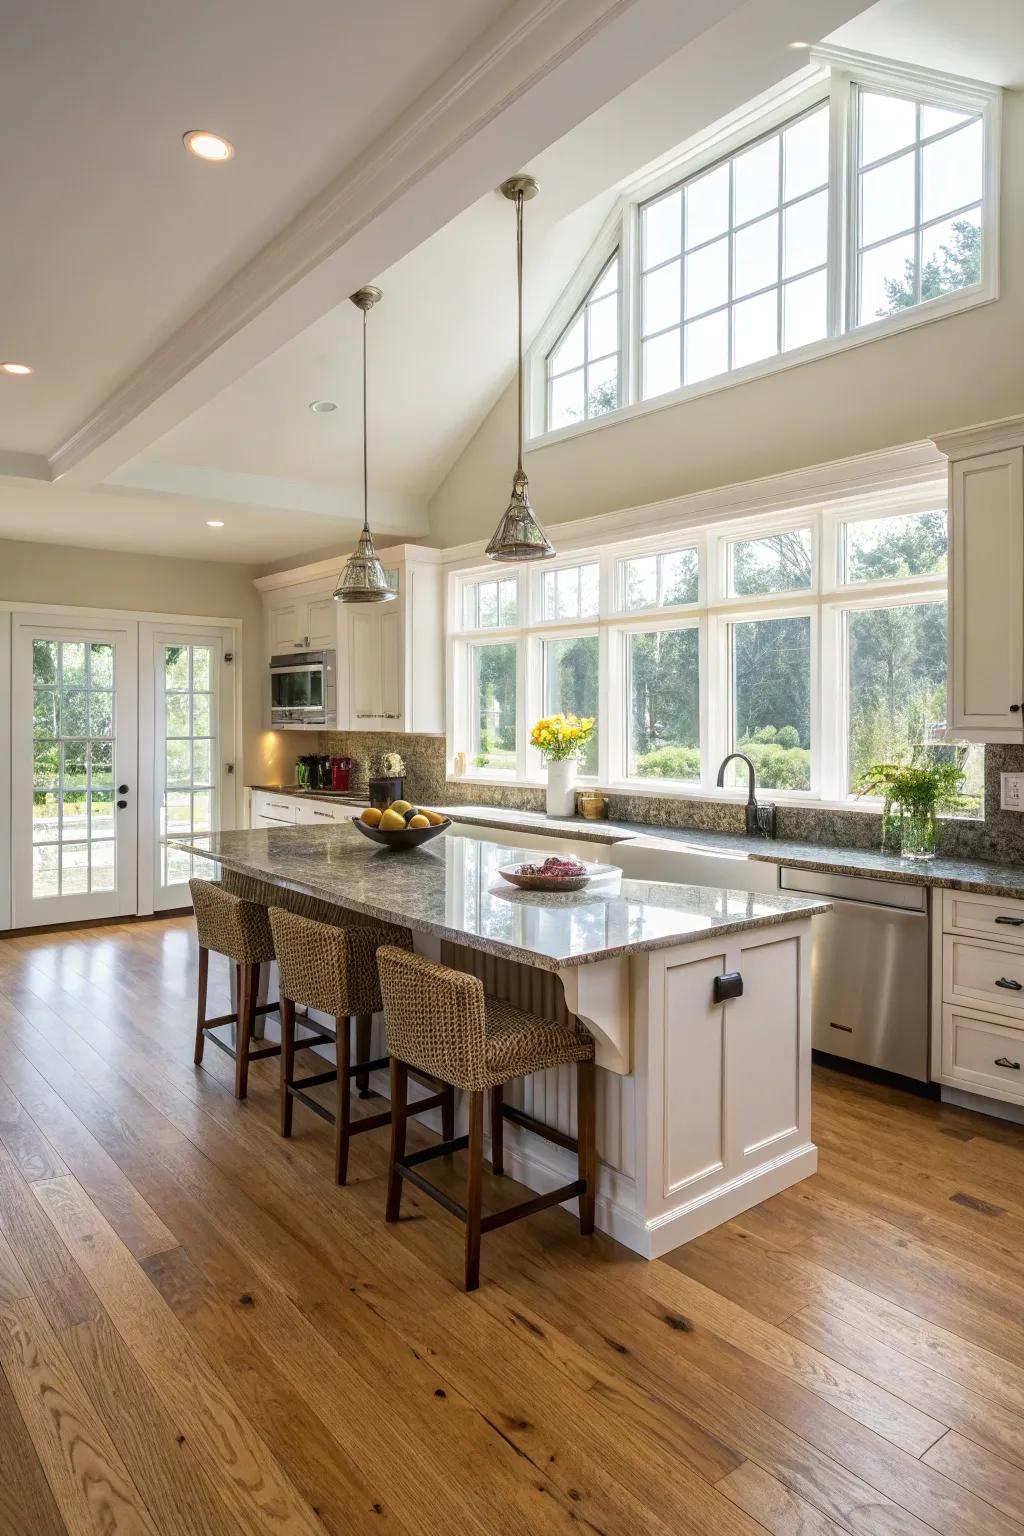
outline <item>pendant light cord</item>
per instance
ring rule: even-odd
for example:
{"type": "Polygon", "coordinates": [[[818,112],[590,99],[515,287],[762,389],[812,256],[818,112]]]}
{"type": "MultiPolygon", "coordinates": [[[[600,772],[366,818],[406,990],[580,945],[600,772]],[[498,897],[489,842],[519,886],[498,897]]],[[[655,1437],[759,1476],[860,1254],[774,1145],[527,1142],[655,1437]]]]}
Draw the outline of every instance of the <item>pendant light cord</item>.
{"type": "Polygon", "coordinates": [[[368,433],[367,410],[367,318],[368,312],[365,307],[362,311],[362,382],[363,404],[363,473],[364,517],[363,532],[369,532],[368,517],[368,433]]]}
{"type": "Polygon", "coordinates": [[[517,239],[517,283],[518,305],[517,354],[518,380],[518,453],[517,474],[525,479],[523,467],[523,265],[523,193],[520,188],[516,197],[517,239]]]}

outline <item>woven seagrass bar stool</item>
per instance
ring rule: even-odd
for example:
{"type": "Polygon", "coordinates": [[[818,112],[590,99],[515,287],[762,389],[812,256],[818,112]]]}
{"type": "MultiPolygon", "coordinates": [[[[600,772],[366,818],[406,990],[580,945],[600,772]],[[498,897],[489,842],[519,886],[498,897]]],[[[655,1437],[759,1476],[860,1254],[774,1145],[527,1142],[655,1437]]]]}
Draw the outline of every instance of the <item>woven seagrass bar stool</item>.
{"type": "Polygon", "coordinates": [[[465,1290],[475,1290],[479,1284],[481,1234],[578,1196],[581,1233],[593,1234],[597,1173],[594,1047],[593,1037],[573,1025],[552,1022],[487,995],[479,978],[430,961],[397,947],[380,948],[377,956],[391,1065],[392,1131],[386,1213],[389,1223],[399,1220],[402,1180],[407,1179],[466,1223],[465,1290]],[[483,1104],[485,1092],[491,1099],[492,1171],[503,1174],[503,1123],[504,1117],[578,1154],[578,1177],[574,1182],[491,1215],[482,1216],[483,1104]],[[424,1070],[468,1094],[469,1130],[466,1134],[413,1154],[406,1154],[407,1078],[410,1069],[424,1070]],[[509,1081],[560,1065],[577,1063],[578,1138],[571,1137],[503,1104],[503,1086],[509,1081]],[[470,1153],[465,1206],[426,1180],[418,1170],[421,1163],[466,1148],[470,1153]]]}
{"type": "MultiPolygon", "coordinates": [[[[388,1067],[388,1057],[368,1061],[373,1014],[383,1009],[375,952],[384,944],[401,953],[412,946],[411,934],[404,928],[355,918],[341,926],[323,922],[277,907],[270,907],[269,918],[279,970],[282,1031],[281,1082],[281,1135],[291,1136],[293,1106],[295,1099],[335,1127],[335,1180],[340,1186],[346,1183],[350,1138],[391,1123],[391,1110],[352,1119],[350,1094],[352,1078],[366,1097],[370,1072],[388,1067]],[[325,1036],[335,1042],[336,1068],[297,1078],[295,1074],[295,1007],[298,1002],[335,1017],[335,1031],[325,1036]],[[333,1113],[310,1095],[310,1088],[336,1082],[336,1107],[333,1113]],[[350,1019],[355,1019],[357,1062],[351,1062],[350,1019]]],[[[448,1084],[420,1073],[434,1092],[414,1105],[413,1114],[440,1107],[444,1134],[449,1139],[454,1131],[454,1091],[448,1084]]]]}
{"type": "Polygon", "coordinates": [[[276,958],[266,907],[227,892],[220,883],[194,878],[189,882],[197,925],[199,952],[197,1015],[194,1060],[196,1065],[202,1064],[206,1035],[218,1026],[231,1023],[237,1024],[235,1047],[212,1033],[208,1038],[235,1060],[235,1098],[244,1099],[247,1095],[249,1061],[280,1054],[279,1044],[262,1045],[253,1050],[251,1043],[257,1017],[276,1010],[277,1003],[257,1004],[261,967],[276,958]],[[236,968],[237,1011],[210,1019],[206,1017],[209,958],[210,951],[226,956],[236,968]]]}

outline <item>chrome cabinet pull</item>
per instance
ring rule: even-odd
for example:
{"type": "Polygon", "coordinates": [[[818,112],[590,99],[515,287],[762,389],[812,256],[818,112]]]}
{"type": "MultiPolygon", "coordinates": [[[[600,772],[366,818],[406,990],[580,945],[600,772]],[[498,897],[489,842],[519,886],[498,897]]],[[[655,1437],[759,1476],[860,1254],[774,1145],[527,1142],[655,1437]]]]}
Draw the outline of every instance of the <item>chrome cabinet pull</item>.
{"type": "Polygon", "coordinates": [[[994,920],[995,924],[1015,926],[1024,926],[1024,917],[1014,917],[1007,915],[999,915],[994,920]]]}
{"type": "Polygon", "coordinates": [[[1021,1070],[1021,1063],[1017,1061],[1013,1061],[1005,1056],[995,1059],[994,1064],[1000,1067],[1015,1070],[1021,1070]]]}
{"type": "Polygon", "coordinates": [[[995,980],[995,986],[1008,990],[1017,991],[1024,990],[1021,983],[1013,979],[1002,977],[995,980]]]}

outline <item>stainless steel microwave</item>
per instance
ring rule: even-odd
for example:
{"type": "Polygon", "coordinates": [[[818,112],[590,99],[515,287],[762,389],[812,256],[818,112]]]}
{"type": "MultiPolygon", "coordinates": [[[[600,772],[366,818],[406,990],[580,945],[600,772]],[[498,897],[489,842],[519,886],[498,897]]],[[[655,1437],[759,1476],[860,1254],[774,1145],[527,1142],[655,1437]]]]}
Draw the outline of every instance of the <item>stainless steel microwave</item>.
{"type": "Polygon", "coordinates": [[[270,657],[271,702],[270,721],[272,727],[334,727],[336,723],[336,652],[331,650],[292,653],[270,657]]]}

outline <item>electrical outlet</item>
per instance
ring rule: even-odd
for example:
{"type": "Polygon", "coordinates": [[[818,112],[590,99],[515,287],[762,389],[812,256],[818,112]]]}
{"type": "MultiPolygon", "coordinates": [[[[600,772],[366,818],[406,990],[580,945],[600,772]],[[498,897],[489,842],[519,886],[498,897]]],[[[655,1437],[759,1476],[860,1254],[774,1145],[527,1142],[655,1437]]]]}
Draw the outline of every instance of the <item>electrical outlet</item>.
{"type": "Polygon", "coordinates": [[[1024,811],[1024,773],[1004,773],[1000,773],[1000,783],[1001,787],[1000,804],[1002,810],[1024,811]]]}

